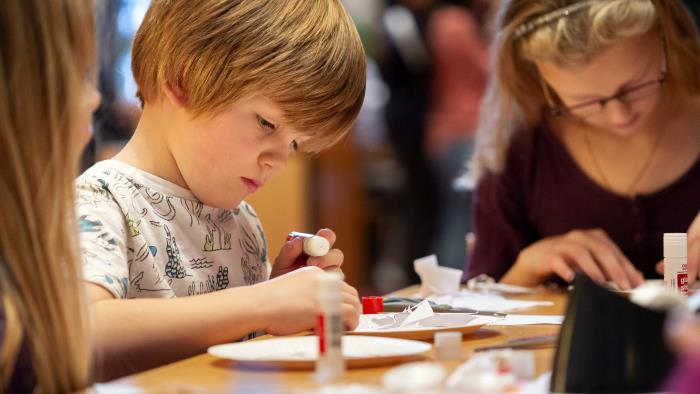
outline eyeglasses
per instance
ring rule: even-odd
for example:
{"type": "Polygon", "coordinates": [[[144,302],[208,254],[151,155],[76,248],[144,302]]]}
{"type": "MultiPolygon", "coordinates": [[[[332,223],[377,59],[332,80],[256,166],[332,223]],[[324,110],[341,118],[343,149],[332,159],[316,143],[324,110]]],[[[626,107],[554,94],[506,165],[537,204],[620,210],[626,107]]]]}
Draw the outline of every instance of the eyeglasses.
{"type": "Polygon", "coordinates": [[[549,87],[542,79],[543,86],[547,100],[550,104],[551,111],[556,115],[570,114],[580,118],[587,118],[602,114],[606,109],[608,103],[617,100],[624,104],[630,104],[634,102],[655,96],[659,94],[667,77],[666,54],[664,45],[660,77],[655,79],[644,82],[634,86],[628,87],[611,96],[594,100],[571,106],[558,105],[554,104],[549,87]]]}
{"type": "Polygon", "coordinates": [[[556,114],[561,114],[564,112],[583,118],[597,115],[605,111],[607,104],[612,101],[617,100],[623,103],[628,104],[657,95],[661,90],[661,88],[666,79],[666,75],[663,75],[659,78],[644,82],[638,85],[627,88],[614,95],[600,99],[567,107],[563,106],[554,109],[556,114]]]}

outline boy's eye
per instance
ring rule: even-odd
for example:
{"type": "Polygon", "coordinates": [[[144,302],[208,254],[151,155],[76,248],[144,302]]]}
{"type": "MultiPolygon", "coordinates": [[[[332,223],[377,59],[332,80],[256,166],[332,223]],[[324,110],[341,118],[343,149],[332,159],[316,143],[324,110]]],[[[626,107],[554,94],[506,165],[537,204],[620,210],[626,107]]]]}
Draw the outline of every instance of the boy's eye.
{"type": "Polygon", "coordinates": [[[298,144],[296,140],[292,140],[290,144],[290,147],[293,152],[299,151],[298,150],[298,144]]]}
{"type": "Polygon", "coordinates": [[[259,116],[258,117],[258,122],[260,126],[271,131],[274,131],[276,128],[276,126],[270,122],[259,116]]]}

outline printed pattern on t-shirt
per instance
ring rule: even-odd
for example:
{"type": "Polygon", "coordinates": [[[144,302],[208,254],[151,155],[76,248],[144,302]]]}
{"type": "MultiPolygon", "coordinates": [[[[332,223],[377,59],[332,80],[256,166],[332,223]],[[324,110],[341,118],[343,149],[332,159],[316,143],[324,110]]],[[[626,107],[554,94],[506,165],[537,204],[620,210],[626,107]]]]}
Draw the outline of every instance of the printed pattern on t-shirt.
{"type": "Polygon", "coordinates": [[[259,219],[251,206],[244,202],[234,209],[224,209],[206,206],[186,189],[121,162],[110,160],[95,164],[76,180],[78,220],[85,279],[108,289],[116,298],[168,298],[203,294],[231,287],[255,284],[268,279],[270,270],[264,234],[259,219]]]}

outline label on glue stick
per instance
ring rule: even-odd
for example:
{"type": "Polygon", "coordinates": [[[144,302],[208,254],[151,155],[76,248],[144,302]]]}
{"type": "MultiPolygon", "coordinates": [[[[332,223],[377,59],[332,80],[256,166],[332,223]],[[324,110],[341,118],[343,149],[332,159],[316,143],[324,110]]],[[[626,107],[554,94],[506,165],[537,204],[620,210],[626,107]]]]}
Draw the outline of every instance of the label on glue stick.
{"type": "Polygon", "coordinates": [[[342,326],[342,317],[339,315],[324,316],[322,313],[317,316],[317,333],[319,340],[319,355],[325,355],[328,351],[328,349],[340,349],[343,329],[342,326]]]}
{"type": "Polygon", "coordinates": [[[689,285],[688,280],[687,263],[684,261],[673,261],[676,259],[664,259],[664,283],[665,287],[683,295],[687,297],[689,285]]]}
{"type": "Polygon", "coordinates": [[[319,356],[325,355],[327,347],[326,343],[325,322],[324,315],[320,313],[317,317],[317,334],[319,341],[318,345],[319,351],[319,356]]]}

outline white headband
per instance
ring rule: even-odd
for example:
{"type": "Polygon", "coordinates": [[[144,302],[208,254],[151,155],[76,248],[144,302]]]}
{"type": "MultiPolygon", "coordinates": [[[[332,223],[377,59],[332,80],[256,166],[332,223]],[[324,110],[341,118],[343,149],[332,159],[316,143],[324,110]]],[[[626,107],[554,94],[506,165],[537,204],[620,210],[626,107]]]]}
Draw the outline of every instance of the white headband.
{"type": "Polygon", "coordinates": [[[584,0],[550,12],[540,16],[529,22],[527,22],[519,26],[515,31],[515,38],[518,39],[544,25],[555,21],[561,18],[570,16],[571,15],[582,10],[590,5],[594,1],[590,0],[584,0]]]}

